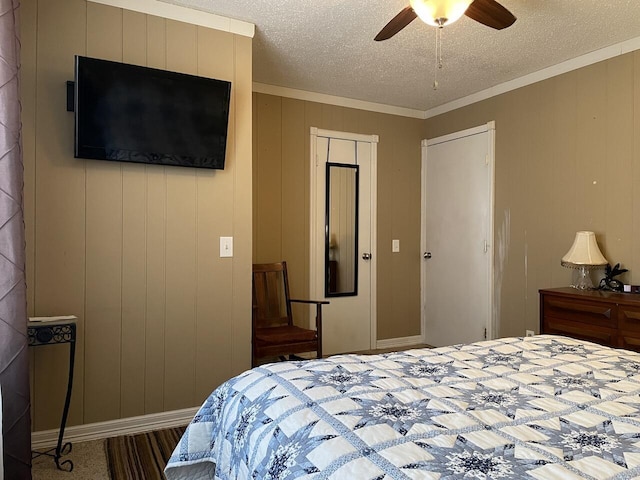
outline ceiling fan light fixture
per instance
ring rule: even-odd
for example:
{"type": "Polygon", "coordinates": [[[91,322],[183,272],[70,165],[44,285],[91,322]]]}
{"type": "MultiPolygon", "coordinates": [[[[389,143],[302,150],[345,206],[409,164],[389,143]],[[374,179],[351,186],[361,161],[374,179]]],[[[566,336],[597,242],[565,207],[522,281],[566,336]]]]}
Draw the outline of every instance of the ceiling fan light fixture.
{"type": "Polygon", "coordinates": [[[463,16],[465,12],[473,0],[410,0],[410,5],[421,20],[430,25],[440,27],[453,23],[463,16]]]}

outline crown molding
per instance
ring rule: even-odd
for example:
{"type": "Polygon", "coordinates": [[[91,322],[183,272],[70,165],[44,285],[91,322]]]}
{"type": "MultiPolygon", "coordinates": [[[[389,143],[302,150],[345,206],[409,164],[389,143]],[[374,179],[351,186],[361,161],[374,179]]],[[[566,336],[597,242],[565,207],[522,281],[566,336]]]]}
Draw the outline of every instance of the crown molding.
{"type": "Polygon", "coordinates": [[[254,92],[302,100],[369,111],[388,114],[420,119],[424,119],[424,111],[420,110],[394,106],[342,97],[318,93],[278,86],[254,82],[253,87],[254,92]]]}
{"type": "Polygon", "coordinates": [[[425,111],[424,118],[429,118],[479,102],[483,100],[557,76],[606,60],[640,49],[640,36],[626,41],[588,53],[583,55],[498,85],[425,111]]]}
{"type": "Polygon", "coordinates": [[[253,84],[253,92],[263,93],[285,97],[359,109],[421,119],[428,119],[508,92],[606,60],[635,51],[640,49],[640,36],[626,41],[597,50],[498,85],[427,110],[421,110],[376,103],[329,95],[258,83],[253,84]]]}
{"type": "Polygon", "coordinates": [[[251,23],[229,18],[203,11],[172,4],[157,0],[87,0],[90,2],[102,4],[156,16],[223,31],[247,37],[253,38],[255,33],[255,25],[251,23]]]}

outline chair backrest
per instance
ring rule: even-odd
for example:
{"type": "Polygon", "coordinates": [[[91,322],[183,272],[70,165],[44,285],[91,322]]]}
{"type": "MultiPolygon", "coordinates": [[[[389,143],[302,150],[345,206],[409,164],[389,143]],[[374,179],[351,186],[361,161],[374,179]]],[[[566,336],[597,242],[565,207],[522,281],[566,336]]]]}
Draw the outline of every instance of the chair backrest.
{"type": "Polygon", "coordinates": [[[286,262],[266,264],[253,264],[253,310],[254,328],[262,328],[293,324],[289,292],[286,262]]]}

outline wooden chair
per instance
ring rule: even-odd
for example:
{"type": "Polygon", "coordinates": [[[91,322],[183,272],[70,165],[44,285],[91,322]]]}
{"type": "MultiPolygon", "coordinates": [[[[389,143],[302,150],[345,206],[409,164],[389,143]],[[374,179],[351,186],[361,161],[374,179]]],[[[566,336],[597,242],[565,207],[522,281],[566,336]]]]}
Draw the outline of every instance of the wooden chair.
{"type": "Polygon", "coordinates": [[[317,358],[322,358],[322,305],[330,303],[326,301],[290,299],[286,261],[278,263],[253,265],[253,304],[252,327],[252,367],[257,366],[258,359],[265,357],[282,357],[304,352],[316,351],[317,358]],[[316,304],[316,330],[302,328],[294,325],[291,304],[293,303],[316,304]]]}

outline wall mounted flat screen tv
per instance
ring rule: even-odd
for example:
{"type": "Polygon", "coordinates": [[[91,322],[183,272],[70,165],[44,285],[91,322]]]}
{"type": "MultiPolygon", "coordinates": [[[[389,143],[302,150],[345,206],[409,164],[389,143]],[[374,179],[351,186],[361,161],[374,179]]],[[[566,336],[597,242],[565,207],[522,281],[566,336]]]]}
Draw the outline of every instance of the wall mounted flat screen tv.
{"type": "Polygon", "coordinates": [[[227,137],[231,82],[80,56],[76,56],[74,93],[75,125],[75,157],[82,158],[218,169],[224,169],[227,137]]]}

